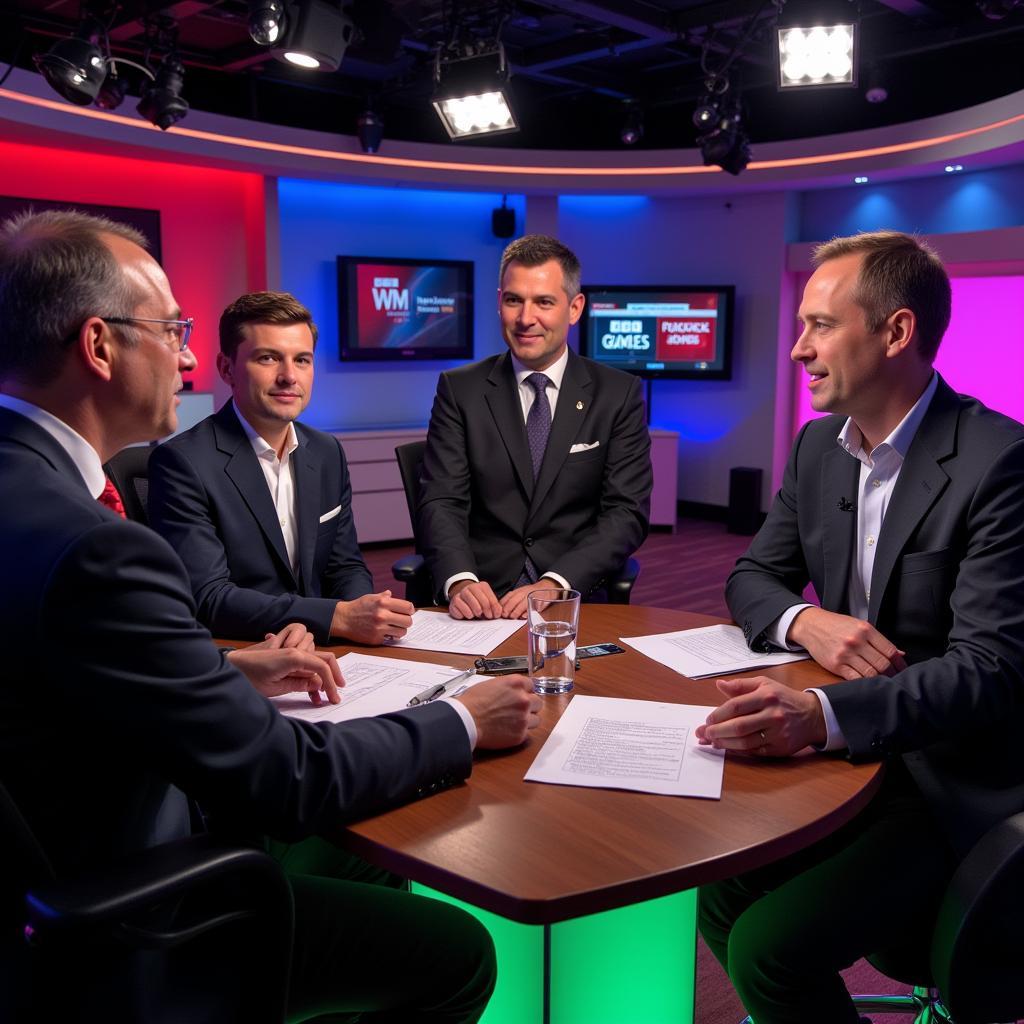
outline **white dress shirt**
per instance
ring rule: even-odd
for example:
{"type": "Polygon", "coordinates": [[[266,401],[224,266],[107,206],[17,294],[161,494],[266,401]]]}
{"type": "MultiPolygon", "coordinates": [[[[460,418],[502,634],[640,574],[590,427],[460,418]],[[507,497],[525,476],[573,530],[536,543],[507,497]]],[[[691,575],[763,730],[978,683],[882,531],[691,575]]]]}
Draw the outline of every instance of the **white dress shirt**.
{"type": "Polygon", "coordinates": [[[100,456],[88,441],[66,423],[47,411],[29,402],[4,394],[0,394],[0,408],[4,408],[24,416],[47,432],[67,453],[79,471],[90,494],[97,500],[105,488],[106,480],[100,456]]]}
{"type": "Polygon", "coordinates": [[[284,454],[279,457],[276,450],[251,426],[233,401],[233,408],[245,433],[249,439],[267,483],[282,532],[290,566],[297,580],[300,572],[298,557],[298,527],[295,497],[294,470],[291,457],[298,445],[294,423],[289,422],[284,454]]]}
{"type": "MultiPolygon", "coordinates": [[[[868,620],[874,558],[885,515],[907,453],[937,388],[938,378],[934,372],[922,395],[890,434],[869,453],[864,452],[862,432],[849,417],[837,438],[837,444],[860,462],[856,508],[857,512],[856,544],[848,588],[849,614],[857,619],[868,620]]],[[[824,750],[843,749],[846,743],[824,689],[811,688],[820,700],[826,723],[827,739],[824,750]]],[[[787,609],[767,632],[774,645],[794,651],[800,649],[788,643],[786,637],[796,615],[812,605],[801,603],[787,609]]]]}
{"type": "MultiPolygon", "coordinates": [[[[524,424],[536,399],[536,389],[527,380],[535,371],[523,365],[513,354],[512,357],[513,370],[516,377],[524,424]]],[[[566,347],[560,357],[550,366],[542,372],[548,377],[549,382],[545,389],[549,404],[552,420],[555,415],[559,393],[568,361],[568,348],[566,347]]],[[[451,587],[456,581],[465,580],[479,582],[479,577],[467,571],[454,574],[445,581],[444,594],[448,596],[451,587]]],[[[541,576],[554,580],[562,589],[571,589],[569,582],[559,574],[549,571],[542,571],[541,576]]]]}

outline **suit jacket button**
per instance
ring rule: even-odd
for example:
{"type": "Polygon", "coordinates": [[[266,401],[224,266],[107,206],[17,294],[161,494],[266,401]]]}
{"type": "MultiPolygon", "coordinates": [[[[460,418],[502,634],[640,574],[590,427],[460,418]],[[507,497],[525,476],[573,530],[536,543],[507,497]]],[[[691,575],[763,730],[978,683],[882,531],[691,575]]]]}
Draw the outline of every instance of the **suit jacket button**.
{"type": "Polygon", "coordinates": [[[527,537],[524,541],[524,546],[528,548],[532,546],[534,542],[532,537],[527,537]]]}

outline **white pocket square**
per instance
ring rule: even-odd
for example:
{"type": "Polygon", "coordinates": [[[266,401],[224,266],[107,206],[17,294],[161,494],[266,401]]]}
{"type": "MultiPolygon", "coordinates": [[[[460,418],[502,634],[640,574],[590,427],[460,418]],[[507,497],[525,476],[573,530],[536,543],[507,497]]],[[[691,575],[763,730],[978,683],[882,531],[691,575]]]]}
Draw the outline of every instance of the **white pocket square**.
{"type": "Polygon", "coordinates": [[[569,451],[569,454],[574,454],[589,451],[596,448],[601,444],[597,441],[592,443],[580,443],[572,445],[569,451]]]}
{"type": "Polygon", "coordinates": [[[342,505],[338,505],[338,506],[322,515],[319,518],[319,522],[323,523],[337,516],[340,513],[342,505]]]}

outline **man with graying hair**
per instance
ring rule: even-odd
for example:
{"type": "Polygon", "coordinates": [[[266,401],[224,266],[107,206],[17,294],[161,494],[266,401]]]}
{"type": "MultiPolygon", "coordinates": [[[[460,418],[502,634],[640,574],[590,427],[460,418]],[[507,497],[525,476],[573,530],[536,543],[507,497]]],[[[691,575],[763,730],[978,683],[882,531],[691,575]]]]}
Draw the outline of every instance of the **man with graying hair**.
{"type": "Polygon", "coordinates": [[[808,748],[887,765],[881,788],[855,820],[827,839],[768,867],[700,890],[701,930],[757,1024],[856,1024],[858,1015],[838,973],[863,955],[910,947],[926,953],[941,895],[959,860],[991,826],[1024,808],[1024,763],[1018,751],[1024,726],[1024,426],[951,389],[931,366],[950,318],[951,289],[944,266],[928,246],[912,236],[886,231],[839,238],[818,248],[798,316],[802,329],[790,356],[805,368],[813,409],[833,415],[805,424],[794,444],[781,486],[766,521],[728,579],[726,599],[752,650],[802,649],[842,681],[820,689],[792,690],[765,677],[717,681],[726,700],[697,732],[702,742],[757,758],[787,757],[808,748]],[[821,607],[802,598],[810,581],[821,607]]]}
{"type": "MultiPolygon", "coordinates": [[[[60,876],[111,867],[123,856],[190,834],[189,796],[234,827],[292,842],[310,835],[336,836],[345,822],[466,779],[474,749],[520,745],[540,706],[522,675],[483,683],[457,698],[390,715],[336,724],[282,718],[265,695],[304,689],[336,701],[342,682],[335,657],[272,637],[262,645],[224,655],[197,622],[185,568],[165,541],[146,527],[127,521],[97,501],[106,488],[101,464],[126,445],[173,433],[182,373],[197,365],[188,345],[190,330],[165,275],[134,230],[111,221],[69,211],[19,216],[0,227],[0,487],[6,499],[0,512],[0,635],[6,655],[0,690],[0,776],[60,876]]],[[[487,933],[468,915],[438,902],[368,884],[300,875],[289,878],[296,907],[288,1019],[365,1011],[377,1021],[463,1022],[479,1019],[495,982],[494,952],[487,933]]],[[[0,1017],[26,1014],[21,941],[3,940],[0,1017]]],[[[216,990],[224,972],[236,969],[226,953],[188,976],[181,1000],[216,990]]]]}

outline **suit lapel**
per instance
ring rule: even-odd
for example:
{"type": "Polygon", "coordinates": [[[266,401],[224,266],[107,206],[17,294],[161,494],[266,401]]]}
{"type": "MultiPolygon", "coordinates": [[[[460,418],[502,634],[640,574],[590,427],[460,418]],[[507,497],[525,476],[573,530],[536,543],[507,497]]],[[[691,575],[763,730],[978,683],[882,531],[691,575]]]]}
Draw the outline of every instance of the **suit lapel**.
{"type": "Polygon", "coordinates": [[[860,463],[837,445],[822,460],[822,497],[821,520],[823,527],[823,540],[825,593],[819,595],[823,608],[848,610],[848,589],[857,519],[856,511],[847,509],[848,504],[856,505],[860,463]]]}
{"type": "Polygon", "coordinates": [[[88,494],[87,486],[79,468],[68,453],[59,442],[45,430],[30,419],[20,413],[0,407],[0,435],[3,439],[17,443],[34,451],[43,458],[63,477],[81,486],[84,493],[88,494]]]}
{"type": "Polygon", "coordinates": [[[953,453],[959,412],[959,403],[955,394],[940,377],[938,388],[908,450],[886,512],[873,565],[868,619],[872,624],[876,623],[880,607],[896,561],[913,532],[949,484],[949,478],[938,462],[953,453]]]}
{"type": "Polygon", "coordinates": [[[216,414],[214,428],[217,447],[226,456],[225,473],[235,486],[271,547],[278,557],[283,569],[294,579],[288,557],[281,529],[266,480],[255,453],[229,402],[216,414]]]}
{"type": "Polygon", "coordinates": [[[293,459],[296,493],[296,513],[298,521],[298,543],[302,590],[305,594],[313,578],[313,563],[319,519],[321,479],[319,469],[308,450],[308,441],[300,427],[296,425],[298,447],[293,455],[293,459]]]}
{"type": "Polygon", "coordinates": [[[562,383],[547,445],[531,501],[528,520],[541,505],[562,469],[569,452],[590,409],[591,388],[592,380],[584,365],[570,352],[562,383]]]}
{"type": "Polygon", "coordinates": [[[487,379],[485,398],[515,472],[526,495],[530,495],[534,490],[533,472],[520,400],[510,355],[506,352],[495,363],[487,379]]]}

